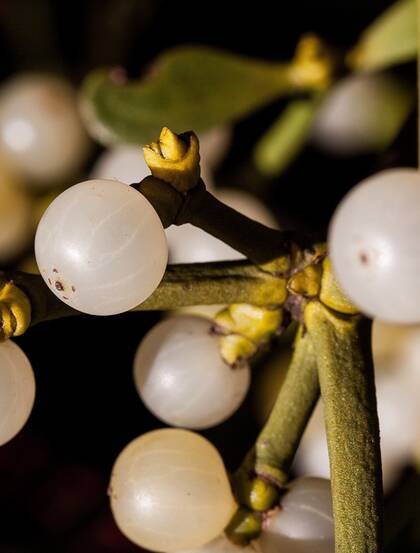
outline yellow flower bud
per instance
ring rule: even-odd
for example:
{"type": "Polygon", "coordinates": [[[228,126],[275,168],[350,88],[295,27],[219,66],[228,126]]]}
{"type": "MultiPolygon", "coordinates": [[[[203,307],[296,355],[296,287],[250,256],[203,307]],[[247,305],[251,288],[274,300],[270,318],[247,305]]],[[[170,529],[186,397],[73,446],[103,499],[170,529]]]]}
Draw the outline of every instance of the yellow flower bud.
{"type": "Polygon", "coordinates": [[[269,340],[270,336],[278,329],[282,322],[284,313],[280,310],[275,310],[263,308],[247,304],[233,304],[220,311],[214,318],[216,324],[219,332],[224,335],[221,340],[221,355],[226,362],[233,365],[242,359],[246,359],[255,354],[259,346],[269,340]]]}
{"type": "Polygon", "coordinates": [[[326,56],[325,48],[319,38],[312,34],[308,34],[301,39],[298,43],[294,59],[292,61],[290,69],[290,79],[298,88],[320,90],[327,88],[331,84],[332,67],[332,63],[330,58],[326,56]]]}
{"type": "Polygon", "coordinates": [[[29,326],[31,318],[31,305],[29,299],[23,291],[12,283],[4,280],[0,282],[0,340],[4,340],[16,336],[23,334],[29,326]]]}
{"type": "Polygon", "coordinates": [[[235,334],[229,334],[220,338],[220,351],[222,359],[229,365],[233,366],[241,361],[252,357],[257,351],[257,345],[245,337],[235,334]]]}
{"type": "Polygon", "coordinates": [[[322,268],[320,264],[316,264],[312,265],[309,265],[305,267],[291,276],[288,282],[288,288],[292,293],[301,295],[307,298],[316,297],[319,293],[321,281],[322,268]]]}
{"type": "Polygon", "coordinates": [[[161,132],[158,142],[153,143],[143,148],[144,156],[145,160],[151,171],[152,175],[170,184],[178,191],[184,193],[195,186],[198,182],[200,177],[200,169],[199,142],[197,136],[192,132],[185,133],[181,135],[174,134],[169,128],[164,127],[161,132]]]}

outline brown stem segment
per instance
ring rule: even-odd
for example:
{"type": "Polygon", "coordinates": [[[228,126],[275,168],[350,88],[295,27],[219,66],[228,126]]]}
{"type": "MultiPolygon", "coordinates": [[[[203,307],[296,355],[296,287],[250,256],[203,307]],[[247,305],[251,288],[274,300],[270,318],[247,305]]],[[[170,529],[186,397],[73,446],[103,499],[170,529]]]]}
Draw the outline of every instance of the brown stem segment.
{"type": "Polygon", "coordinates": [[[179,192],[169,184],[152,176],[144,178],[140,183],[131,185],[141,192],[150,202],[158,213],[164,227],[168,227],[172,224],[180,225],[189,223],[201,229],[226,243],[252,261],[257,264],[263,264],[276,258],[290,253],[292,233],[280,231],[268,227],[251,219],[222,203],[206,190],[204,183],[201,181],[184,195],[179,192]]]}
{"type": "Polygon", "coordinates": [[[200,228],[223,241],[255,263],[260,264],[265,263],[290,252],[290,233],[269,228],[245,216],[221,202],[205,189],[202,182],[193,189],[189,193],[175,221],[177,225],[188,223],[200,228]]]}
{"type": "Polygon", "coordinates": [[[341,316],[316,301],[312,301],[305,307],[305,324],[315,346],[321,393],[324,405],[331,473],[335,530],[335,553],[377,553],[381,551],[383,540],[383,505],[381,463],[379,441],[379,433],[372,357],[370,343],[371,322],[359,315],[351,316],[341,316]]]}

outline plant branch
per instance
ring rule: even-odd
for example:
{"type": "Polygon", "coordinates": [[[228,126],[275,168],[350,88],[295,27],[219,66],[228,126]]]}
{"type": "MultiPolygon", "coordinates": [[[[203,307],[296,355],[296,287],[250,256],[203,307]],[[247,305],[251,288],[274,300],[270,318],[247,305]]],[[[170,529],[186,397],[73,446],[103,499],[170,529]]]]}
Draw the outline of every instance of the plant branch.
{"type": "Polygon", "coordinates": [[[308,303],[305,312],[305,323],[314,345],[317,359],[321,393],[325,409],[325,415],[332,481],[333,507],[334,512],[336,553],[378,553],[382,549],[383,511],[382,482],[378,419],[377,415],[373,367],[370,340],[371,322],[361,316],[340,316],[316,301],[308,303]]]}
{"type": "Polygon", "coordinates": [[[319,389],[315,351],[312,341],[308,333],[304,334],[301,326],[295,341],[293,357],[284,382],[270,416],[256,442],[255,455],[255,472],[261,477],[282,486],[288,479],[288,473],[301,438],[319,397],[319,389]]]}
{"type": "Polygon", "coordinates": [[[281,256],[288,255],[290,251],[291,233],[272,229],[251,219],[222,203],[206,190],[203,180],[186,194],[182,194],[174,189],[171,185],[157,178],[150,176],[133,186],[143,194],[151,203],[161,218],[162,224],[166,227],[172,224],[180,225],[188,223],[200,228],[234,248],[256,264],[262,264],[281,256]]]}
{"type": "Polygon", "coordinates": [[[272,229],[251,219],[222,203],[206,190],[202,180],[197,187],[191,190],[181,208],[175,221],[177,225],[188,223],[200,228],[215,237],[223,241],[255,263],[262,264],[281,256],[287,255],[290,251],[291,233],[272,229]]]}
{"type": "Polygon", "coordinates": [[[243,507],[239,508],[226,529],[227,536],[235,543],[246,544],[255,537],[255,527],[242,524],[242,519],[271,509],[278,501],[278,488],[287,483],[289,470],[302,435],[319,397],[319,387],[315,352],[309,333],[305,333],[301,324],[295,341],[293,357],[284,382],[281,388],[270,416],[259,436],[255,445],[247,455],[234,476],[234,486],[237,499],[243,507]]]}
{"type": "MultiPolygon", "coordinates": [[[[281,305],[286,299],[286,284],[285,279],[276,277],[245,261],[176,265],[168,266],[167,270],[161,283],[149,299],[134,309],[135,311],[146,310],[170,310],[192,305],[238,303],[247,302],[257,305],[277,304],[281,305]]],[[[10,272],[5,275],[6,279],[13,282],[27,295],[30,301],[32,314],[31,325],[42,321],[80,314],[80,312],[72,308],[63,302],[52,293],[40,275],[34,275],[18,272],[10,272]]]]}

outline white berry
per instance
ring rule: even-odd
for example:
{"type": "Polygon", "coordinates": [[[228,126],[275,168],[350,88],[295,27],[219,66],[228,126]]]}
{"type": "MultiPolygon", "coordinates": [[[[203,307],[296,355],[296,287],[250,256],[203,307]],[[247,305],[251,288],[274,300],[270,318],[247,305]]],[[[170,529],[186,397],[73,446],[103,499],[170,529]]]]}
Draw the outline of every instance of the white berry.
{"type": "Polygon", "coordinates": [[[41,274],[50,288],[61,300],[80,311],[96,315],[112,315],[132,309],[147,299],[157,287],[165,271],[167,260],[167,247],[163,227],[157,213],[145,197],[136,190],[120,182],[103,180],[90,180],[78,184],[68,189],[56,198],[46,210],[38,226],[35,241],[35,250],[37,262],[41,274]]]}
{"type": "Polygon", "coordinates": [[[241,404],[249,388],[250,371],[248,366],[232,369],[221,359],[219,343],[220,338],[211,333],[211,321],[202,317],[190,315],[177,315],[159,323],[147,334],[138,347],[134,363],[134,377],[137,390],[148,409],[164,422],[176,426],[197,429],[207,428],[219,424],[233,414],[241,404]]]}
{"type": "Polygon", "coordinates": [[[77,110],[76,92],[67,82],[57,77],[39,74],[25,74],[14,78],[5,84],[0,91],[0,150],[22,175],[34,183],[41,185],[57,183],[77,171],[84,160],[89,149],[89,143],[77,110]]]}
{"type": "Polygon", "coordinates": [[[119,455],[113,468],[109,491],[114,518],[121,531],[136,544],[146,549],[171,553],[202,546],[219,536],[229,521],[235,509],[235,504],[222,460],[218,452],[205,438],[188,431],[177,429],[164,429],[150,432],[132,441],[119,455]]]}
{"type": "Polygon", "coordinates": [[[264,524],[264,528],[258,540],[262,553],[277,553],[281,551],[289,553],[334,553],[334,526],[332,508],[331,488],[329,480],[310,477],[305,477],[294,481],[288,486],[288,490],[280,501],[280,509],[276,510],[269,514],[264,524]]]}
{"type": "Polygon", "coordinates": [[[313,138],[316,143],[325,149],[339,155],[356,155],[383,148],[395,137],[413,106],[415,98],[413,92],[403,83],[394,77],[382,74],[369,73],[352,75],[341,80],[332,90],[318,112],[313,128],[313,138]]]}
{"type": "Polygon", "coordinates": [[[91,173],[92,178],[111,179],[119,181],[127,184],[138,183],[146,177],[150,175],[150,170],[145,161],[142,149],[139,145],[124,144],[113,147],[103,152],[96,162],[91,173]]]}
{"type": "Polygon", "coordinates": [[[363,181],[349,192],[338,206],[331,222],[329,232],[329,250],[336,275],[344,291],[362,311],[369,315],[388,322],[401,323],[411,323],[420,321],[420,243],[418,239],[420,235],[420,173],[413,169],[394,169],[379,173],[363,181]]]}
{"type": "Polygon", "coordinates": [[[19,346],[10,340],[0,343],[0,445],[3,445],[16,436],[23,427],[29,417],[33,407],[35,396],[35,380],[31,364],[19,346]]]}

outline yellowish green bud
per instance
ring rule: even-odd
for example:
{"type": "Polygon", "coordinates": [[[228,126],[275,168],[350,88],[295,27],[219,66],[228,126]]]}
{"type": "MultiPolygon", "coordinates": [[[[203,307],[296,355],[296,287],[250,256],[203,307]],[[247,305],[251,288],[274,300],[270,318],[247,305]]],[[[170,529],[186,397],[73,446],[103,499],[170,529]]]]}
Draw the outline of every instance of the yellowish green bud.
{"type": "Polygon", "coordinates": [[[226,362],[233,365],[239,361],[250,357],[255,354],[259,346],[266,342],[277,330],[280,326],[283,320],[283,314],[282,310],[275,310],[263,308],[247,304],[233,304],[220,311],[214,318],[218,331],[224,335],[221,340],[221,355],[226,362]]]}
{"type": "Polygon", "coordinates": [[[292,61],[290,71],[290,77],[297,87],[302,88],[306,88],[318,90],[322,90],[326,88],[330,85],[332,76],[332,62],[330,58],[326,56],[325,48],[319,38],[312,34],[307,34],[298,43],[294,59],[292,61]]]}
{"type": "Polygon", "coordinates": [[[248,359],[254,355],[257,351],[257,345],[245,337],[237,334],[227,334],[229,335],[222,336],[220,340],[220,350],[221,356],[225,362],[232,366],[239,363],[242,360],[248,359]]]}
{"type": "Polygon", "coordinates": [[[321,283],[322,269],[320,264],[315,265],[309,265],[305,267],[300,271],[297,272],[292,275],[288,282],[288,288],[292,293],[301,295],[307,298],[312,298],[319,295],[321,283]]]}
{"type": "Polygon", "coordinates": [[[198,183],[200,176],[200,167],[199,144],[197,136],[192,132],[185,133],[180,136],[174,133],[169,128],[164,127],[161,132],[158,142],[153,143],[143,148],[144,156],[145,160],[151,171],[153,176],[158,178],[170,184],[178,191],[184,193],[191,189],[198,183]]]}
{"type": "Polygon", "coordinates": [[[262,525],[261,516],[257,513],[242,508],[237,510],[235,514],[225,530],[226,536],[234,543],[241,546],[247,545],[252,539],[256,538],[260,534],[262,525]]]}
{"type": "Polygon", "coordinates": [[[31,319],[31,305],[29,300],[25,293],[11,282],[0,280],[0,340],[4,340],[16,336],[23,334],[29,326],[31,319]]]}

